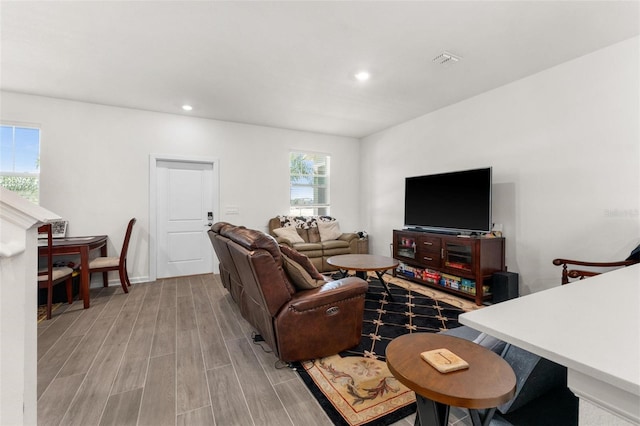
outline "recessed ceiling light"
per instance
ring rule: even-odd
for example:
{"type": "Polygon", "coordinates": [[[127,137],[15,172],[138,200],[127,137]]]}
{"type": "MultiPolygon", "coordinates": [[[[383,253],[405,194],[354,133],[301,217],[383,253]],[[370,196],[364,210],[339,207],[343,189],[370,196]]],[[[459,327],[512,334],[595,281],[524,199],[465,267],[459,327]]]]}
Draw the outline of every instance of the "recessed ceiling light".
{"type": "Polygon", "coordinates": [[[366,71],[360,71],[354,75],[357,80],[360,81],[365,81],[369,79],[370,77],[370,73],[366,71]]]}
{"type": "Polygon", "coordinates": [[[194,108],[190,105],[186,105],[186,104],[182,106],[182,109],[185,111],[190,111],[194,108]]]}

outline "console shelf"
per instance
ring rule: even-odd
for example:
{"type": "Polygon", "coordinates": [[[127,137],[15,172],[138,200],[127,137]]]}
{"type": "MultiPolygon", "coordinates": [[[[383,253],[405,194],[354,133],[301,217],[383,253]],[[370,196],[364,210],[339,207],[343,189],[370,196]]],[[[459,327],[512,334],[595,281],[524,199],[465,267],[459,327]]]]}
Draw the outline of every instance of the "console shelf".
{"type": "Polygon", "coordinates": [[[393,255],[400,263],[394,274],[418,283],[474,300],[477,305],[482,305],[483,301],[491,298],[491,277],[493,273],[505,270],[505,238],[490,237],[463,237],[408,230],[393,230],[393,255]]]}

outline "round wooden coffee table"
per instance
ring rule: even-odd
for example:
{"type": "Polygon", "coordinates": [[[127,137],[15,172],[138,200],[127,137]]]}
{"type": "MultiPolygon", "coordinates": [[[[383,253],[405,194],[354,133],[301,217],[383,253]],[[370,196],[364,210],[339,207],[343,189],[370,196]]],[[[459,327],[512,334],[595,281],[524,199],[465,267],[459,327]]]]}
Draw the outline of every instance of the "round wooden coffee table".
{"type": "Polygon", "coordinates": [[[450,406],[469,408],[473,425],[481,425],[489,422],[497,406],[507,402],[514,396],[516,385],[515,374],[507,362],[495,353],[473,342],[456,337],[429,333],[414,333],[400,336],[392,341],[387,347],[386,352],[387,365],[392,374],[402,383],[416,393],[417,409],[416,425],[447,425],[450,406]],[[420,353],[444,347],[468,362],[470,368],[447,373],[441,373],[421,358],[420,353]],[[481,419],[476,409],[489,409],[485,417],[481,419]]]}
{"type": "Polygon", "coordinates": [[[340,269],[345,277],[349,270],[360,272],[374,271],[378,277],[381,283],[384,287],[391,300],[392,298],[390,291],[383,277],[385,271],[396,268],[399,264],[397,260],[392,258],[378,255],[366,254],[348,254],[334,256],[327,258],[327,263],[340,269]]]}

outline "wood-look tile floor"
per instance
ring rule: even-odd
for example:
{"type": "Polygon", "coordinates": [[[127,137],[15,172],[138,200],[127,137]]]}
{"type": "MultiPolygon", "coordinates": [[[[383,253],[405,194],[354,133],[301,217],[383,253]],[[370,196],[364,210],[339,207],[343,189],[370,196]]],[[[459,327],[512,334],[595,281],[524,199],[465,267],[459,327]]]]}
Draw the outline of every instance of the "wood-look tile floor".
{"type": "MultiPolygon", "coordinates": [[[[92,289],[91,308],[84,310],[80,301],[60,306],[51,319],[38,325],[38,425],[278,425],[328,425],[332,423],[295,372],[288,368],[276,368],[277,357],[252,342],[252,328],[240,315],[238,310],[216,275],[201,275],[131,285],[129,294],[124,294],[120,286],[92,289]]],[[[471,424],[466,412],[453,408],[449,425],[461,426],[471,424]]],[[[395,423],[400,426],[413,425],[413,415],[395,423]]]]}

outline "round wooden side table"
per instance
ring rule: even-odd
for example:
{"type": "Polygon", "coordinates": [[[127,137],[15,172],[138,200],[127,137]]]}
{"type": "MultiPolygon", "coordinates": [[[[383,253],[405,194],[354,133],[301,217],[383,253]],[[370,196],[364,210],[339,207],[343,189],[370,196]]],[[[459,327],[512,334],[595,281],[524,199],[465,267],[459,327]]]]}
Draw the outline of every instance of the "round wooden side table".
{"type": "Polygon", "coordinates": [[[430,425],[447,426],[450,406],[469,408],[474,426],[489,423],[497,406],[507,402],[514,396],[516,385],[515,374],[507,362],[495,353],[473,342],[456,337],[430,333],[414,333],[400,336],[392,341],[387,347],[386,352],[387,365],[392,374],[402,383],[416,393],[417,407],[416,425],[430,425]],[[421,358],[421,352],[446,348],[469,363],[469,368],[447,373],[441,373],[421,358]],[[481,419],[477,409],[489,409],[481,419]]]}
{"type": "Polygon", "coordinates": [[[383,275],[386,270],[395,269],[399,264],[398,260],[384,256],[368,254],[347,254],[331,256],[327,259],[327,263],[340,269],[344,278],[350,270],[354,270],[359,277],[366,280],[366,271],[374,271],[378,277],[379,280],[384,287],[390,299],[393,300],[392,295],[387,284],[383,279],[383,275]]]}

